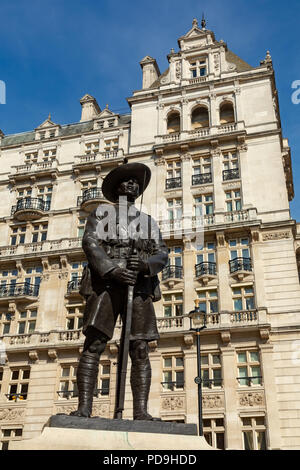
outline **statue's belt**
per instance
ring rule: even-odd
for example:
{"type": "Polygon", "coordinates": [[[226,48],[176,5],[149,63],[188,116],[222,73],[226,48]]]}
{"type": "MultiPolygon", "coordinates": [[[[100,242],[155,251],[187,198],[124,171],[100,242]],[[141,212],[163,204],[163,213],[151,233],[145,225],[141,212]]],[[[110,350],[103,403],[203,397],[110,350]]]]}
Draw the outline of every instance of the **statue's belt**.
{"type": "MultiPolygon", "coordinates": [[[[131,246],[121,247],[108,246],[104,248],[108,256],[112,258],[128,258],[131,252],[131,246]]],[[[138,255],[142,258],[147,257],[150,253],[149,254],[144,251],[146,250],[136,250],[138,251],[138,255]]]]}

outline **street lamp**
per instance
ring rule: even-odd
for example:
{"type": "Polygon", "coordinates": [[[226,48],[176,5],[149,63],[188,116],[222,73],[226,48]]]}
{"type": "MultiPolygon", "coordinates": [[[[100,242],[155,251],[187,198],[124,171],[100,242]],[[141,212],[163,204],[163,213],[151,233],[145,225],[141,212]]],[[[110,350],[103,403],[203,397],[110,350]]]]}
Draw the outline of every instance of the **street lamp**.
{"type": "Polygon", "coordinates": [[[198,428],[199,432],[199,436],[203,436],[203,431],[202,408],[202,386],[201,367],[200,344],[200,332],[206,328],[206,312],[200,310],[199,305],[199,299],[195,299],[195,309],[189,312],[190,324],[190,331],[195,331],[197,340],[197,375],[194,380],[198,387],[198,421],[199,425],[198,428]]]}

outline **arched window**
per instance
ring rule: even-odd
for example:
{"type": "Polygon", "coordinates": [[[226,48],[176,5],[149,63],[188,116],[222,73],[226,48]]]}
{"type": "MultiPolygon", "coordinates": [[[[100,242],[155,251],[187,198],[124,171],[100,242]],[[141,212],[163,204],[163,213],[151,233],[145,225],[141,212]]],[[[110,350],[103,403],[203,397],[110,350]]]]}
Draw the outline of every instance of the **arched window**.
{"type": "Polygon", "coordinates": [[[209,115],[208,110],[205,106],[200,106],[193,110],[191,118],[191,121],[192,129],[203,128],[209,127],[209,115]]]}
{"type": "Polygon", "coordinates": [[[224,102],[226,103],[221,104],[220,109],[220,124],[224,124],[236,122],[235,121],[234,111],[232,103],[228,102],[224,102]]]}
{"type": "Polygon", "coordinates": [[[175,111],[170,113],[167,120],[167,131],[169,134],[172,133],[176,133],[180,132],[180,113],[175,111]]]}

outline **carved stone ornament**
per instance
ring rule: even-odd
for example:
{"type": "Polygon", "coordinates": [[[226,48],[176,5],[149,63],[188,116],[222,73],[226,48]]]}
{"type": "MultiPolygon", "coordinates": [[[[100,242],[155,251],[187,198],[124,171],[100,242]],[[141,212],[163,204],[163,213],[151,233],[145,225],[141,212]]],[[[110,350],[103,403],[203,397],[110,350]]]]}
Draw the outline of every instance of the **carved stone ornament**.
{"type": "Polygon", "coordinates": [[[262,340],[267,341],[269,340],[269,336],[270,334],[269,330],[265,328],[266,329],[260,329],[259,334],[260,332],[260,336],[262,340]]]}
{"type": "Polygon", "coordinates": [[[287,239],[291,238],[291,235],[289,231],[283,231],[281,232],[276,232],[264,233],[263,232],[262,237],[264,241],[274,240],[287,239]]]}
{"type": "Polygon", "coordinates": [[[224,398],[222,395],[218,395],[213,394],[209,395],[204,395],[203,398],[203,407],[206,408],[220,408],[224,406],[224,398]]]}
{"type": "Polygon", "coordinates": [[[187,334],[185,335],[184,336],[184,342],[187,347],[191,348],[193,346],[194,342],[194,338],[192,334],[187,334]]]}
{"type": "Polygon", "coordinates": [[[223,343],[227,344],[230,343],[231,338],[231,334],[230,331],[222,331],[221,334],[221,338],[223,343]]]}
{"type": "Polygon", "coordinates": [[[245,143],[241,144],[237,147],[237,149],[240,153],[241,152],[246,152],[248,149],[248,145],[245,143]]]}
{"type": "Polygon", "coordinates": [[[31,361],[36,362],[38,359],[38,351],[36,350],[30,350],[28,354],[31,361]]]}
{"type": "Polygon", "coordinates": [[[68,279],[69,275],[70,274],[66,271],[67,272],[60,272],[58,275],[59,279],[68,279]]]}
{"type": "Polygon", "coordinates": [[[148,342],[148,344],[150,352],[155,352],[157,348],[157,340],[153,340],[153,341],[148,342]]]}
{"type": "Polygon", "coordinates": [[[56,349],[49,349],[48,351],[48,355],[50,359],[55,360],[57,359],[57,353],[56,349]]]}
{"type": "Polygon", "coordinates": [[[240,183],[238,180],[237,182],[233,182],[224,184],[223,186],[223,190],[225,191],[233,189],[240,189],[240,183]]]}
{"type": "Polygon", "coordinates": [[[252,241],[254,242],[258,242],[259,240],[259,233],[258,231],[254,231],[251,233],[252,237],[252,241]]]}
{"type": "Polygon", "coordinates": [[[163,410],[171,411],[181,409],[183,409],[184,405],[184,398],[180,396],[173,396],[169,397],[166,397],[162,399],[162,405],[161,405],[163,410]]]}
{"type": "Polygon", "coordinates": [[[220,67],[220,57],[219,53],[215,53],[213,57],[214,57],[214,66],[216,71],[219,71],[220,67]]]}
{"type": "Polygon", "coordinates": [[[24,417],[25,413],[25,408],[4,408],[0,409],[0,421],[11,421],[18,420],[24,417]]]}
{"type": "Polygon", "coordinates": [[[180,61],[176,61],[175,66],[175,74],[177,80],[178,78],[178,81],[181,77],[181,63],[180,61]]]}
{"type": "Polygon", "coordinates": [[[217,235],[217,242],[218,246],[224,246],[225,244],[225,239],[224,235],[217,235]]]}
{"type": "Polygon", "coordinates": [[[155,160],[155,165],[158,166],[163,166],[167,163],[166,162],[164,158],[159,158],[155,160]]]}
{"type": "Polygon", "coordinates": [[[239,404],[242,406],[260,406],[264,405],[264,396],[262,392],[246,392],[248,393],[240,394],[239,400],[239,404]]]}
{"type": "MultiPolygon", "coordinates": [[[[98,416],[106,418],[110,417],[109,416],[109,404],[107,403],[95,403],[95,404],[92,409],[92,417],[98,416]]],[[[77,402],[73,404],[56,406],[56,413],[70,414],[72,411],[76,411],[77,409],[77,402]]]]}
{"type": "Polygon", "coordinates": [[[113,343],[109,344],[109,349],[110,353],[112,356],[116,356],[118,353],[119,349],[117,344],[116,343],[113,343]]]}

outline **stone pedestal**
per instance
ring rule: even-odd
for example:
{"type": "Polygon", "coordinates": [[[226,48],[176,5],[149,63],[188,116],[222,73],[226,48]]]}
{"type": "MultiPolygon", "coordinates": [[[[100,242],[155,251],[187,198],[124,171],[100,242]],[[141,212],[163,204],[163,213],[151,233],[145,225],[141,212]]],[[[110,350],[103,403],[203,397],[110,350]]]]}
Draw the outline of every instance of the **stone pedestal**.
{"type": "Polygon", "coordinates": [[[56,415],[51,417],[44,427],[41,435],[33,439],[11,442],[10,449],[17,450],[117,450],[217,450],[208,445],[204,437],[197,436],[197,425],[155,421],[112,420],[101,418],[82,418],[65,415],[56,415]]]}

